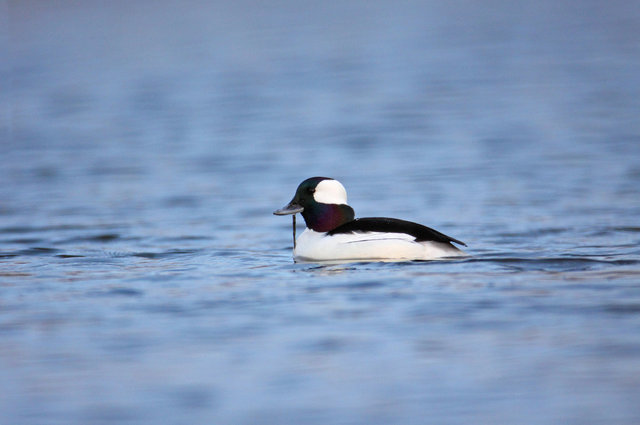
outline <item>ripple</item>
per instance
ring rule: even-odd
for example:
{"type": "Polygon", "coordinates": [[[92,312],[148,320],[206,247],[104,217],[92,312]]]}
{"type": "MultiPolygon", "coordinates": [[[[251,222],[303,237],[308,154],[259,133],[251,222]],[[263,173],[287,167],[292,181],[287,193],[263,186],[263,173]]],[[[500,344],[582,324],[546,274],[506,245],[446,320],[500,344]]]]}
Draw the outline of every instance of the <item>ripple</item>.
{"type": "Polygon", "coordinates": [[[112,233],[106,233],[102,234],[85,236],[80,236],[67,239],[59,243],[85,242],[98,242],[102,243],[107,242],[111,242],[121,238],[120,234],[112,233]]]}
{"type": "Polygon", "coordinates": [[[156,240],[163,242],[171,242],[192,241],[200,241],[213,240],[214,238],[213,236],[205,235],[181,235],[183,236],[163,237],[156,240]]]}
{"type": "Polygon", "coordinates": [[[117,296],[134,297],[143,296],[144,292],[136,289],[123,287],[119,287],[117,288],[112,288],[106,291],[101,292],[97,292],[96,295],[101,296],[117,296]]]}
{"type": "Polygon", "coordinates": [[[32,233],[43,232],[56,231],[77,230],[81,230],[92,229],[95,227],[90,225],[70,224],[63,224],[59,225],[35,226],[11,226],[0,228],[0,233],[12,234],[21,233],[32,233]]]}
{"type": "Polygon", "coordinates": [[[640,233],[640,226],[622,226],[620,227],[613,227],[613,230],[623,232],[625,232],[640,233]]]}
{"type": "Polygon", "coordinates": [[[603,307],[605,311],[609,313],[622,314],[640,314],[640,303],[621,303],[617,304],[608,304],[603,307]]]}
{"type": "Polygon", "coordinates": [[[49,255],[55,254],[61,252],[59,249],[47,247],[35,247],[26,249],[17,252],[18,255],[30,256],[49,255]]]}
{"type": "Polygon", "coordinates": [[[160,252],[138,252],[130,254],[130,256],[151,259],[161,259],[171,257],[193,254],[202,251],[198,249],[171,249],[166,251],[160,252]]]}
{"type": "Polygon", "coordinates": [[[570,232],[572,229],[565,227],[553,227],[549,228],[530,229],[525,231],[519,232],[505,232],[496,234],[495,236],[508,238],[521,237],[526,238],[539,236],[550,235],[555,235],[570,232]]]}
{"type": "Polygon", "coordinates": [[[40,238],[15,238],[17,239],[13,239],[5,240],[4,243],[15,244],[23,244],[28,245],[35,244],[43,242],[44,239],[40,238]]]}
{"type": "Polygon", "coordinates": [[[584,257],[548,257],[534,258],[512,257],[489,257],[485,258],[470,258],[462,260],[459,262],[474,263],[489,263],[501,265],[518,270],[536,271],[537,270],[541,271],[552,270],[578,271],[587,270],[595,266],[615,266],[636,265],[640,264],[640,260],[628,259],[613,259],[609,260],[584,257]]]}

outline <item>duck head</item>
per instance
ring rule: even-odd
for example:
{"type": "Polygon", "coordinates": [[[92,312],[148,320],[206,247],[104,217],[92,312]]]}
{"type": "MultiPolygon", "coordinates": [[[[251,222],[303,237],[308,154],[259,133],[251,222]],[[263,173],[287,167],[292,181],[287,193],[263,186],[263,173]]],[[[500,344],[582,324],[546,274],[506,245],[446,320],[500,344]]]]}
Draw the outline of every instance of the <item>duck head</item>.
{"type": "Polygon", "coordinates": [[[347,194],[343,185],[336,180],[325,177],[313,177],[303,181],[298,187],[294,196],[289,204],[278,210],[274,211],[274,215],[284,215],[301,213],[308,228],[318,232],[328,232],[347,222],[354,220],[354,210],[347,203],[347,194]]]}

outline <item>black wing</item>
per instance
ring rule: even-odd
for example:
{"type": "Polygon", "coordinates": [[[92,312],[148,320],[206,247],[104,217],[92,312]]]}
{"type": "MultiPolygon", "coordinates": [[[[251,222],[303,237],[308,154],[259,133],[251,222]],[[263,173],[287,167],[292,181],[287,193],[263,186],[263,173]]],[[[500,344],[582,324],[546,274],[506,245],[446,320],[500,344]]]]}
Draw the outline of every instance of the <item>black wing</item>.
{"type": "Polygon", "coordinates": [[[359,232],[378,232],[401,233],[408,234],[414,236],[417,242],[426,241],[432,241],[446,243],[453,242],[467,247],[465,243],[421,224],[393,218],[372,217],[370,218],[361,218],[346,223],[328,232],[329,235],[359,232]]]}

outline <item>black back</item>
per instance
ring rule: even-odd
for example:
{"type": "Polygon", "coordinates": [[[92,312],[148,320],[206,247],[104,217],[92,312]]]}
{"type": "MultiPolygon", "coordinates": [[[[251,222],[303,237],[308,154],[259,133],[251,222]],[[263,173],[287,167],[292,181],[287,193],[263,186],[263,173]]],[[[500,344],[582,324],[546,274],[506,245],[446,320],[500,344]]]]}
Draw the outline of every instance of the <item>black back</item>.
{"type": "Polygon", "coordinates": [[[453,242],[465,246],[467,245],[463,242],[455,239],[433,229],[420,224],[403,220],[391,218],[372,217],[370,218],[360,218],[346,223],[328,232],[329,235],[359,232],[383,232],[408,234],[415,237],[416,242],[429,241],[448,243],[453,242]]]}

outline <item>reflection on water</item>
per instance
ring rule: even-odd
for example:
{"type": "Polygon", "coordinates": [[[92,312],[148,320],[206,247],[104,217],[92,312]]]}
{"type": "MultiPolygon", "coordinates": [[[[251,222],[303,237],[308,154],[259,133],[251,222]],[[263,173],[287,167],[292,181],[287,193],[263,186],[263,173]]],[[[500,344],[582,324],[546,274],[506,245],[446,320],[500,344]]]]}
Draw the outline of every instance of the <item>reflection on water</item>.
{"type": "Polygon", "coordinates": [[[195,2],[183,3],[11,2],[4,15],[9,66],[0,69],[0,139],[0,423],[411,423],[637,423],[640,419],[640,247],[640,181],[639,66],[640,10],[632,3],[515,3],[345,2],[333,4],[195,2]],[[470,257],[448,261],[393,263],[294,264],[291,257],[291,227],[270,213],[285,203],[301,179],[315,175],[338,177],[349,189],[349,199],[359,216],[392,216],[422,223],[467,241],[470,257]]]}

